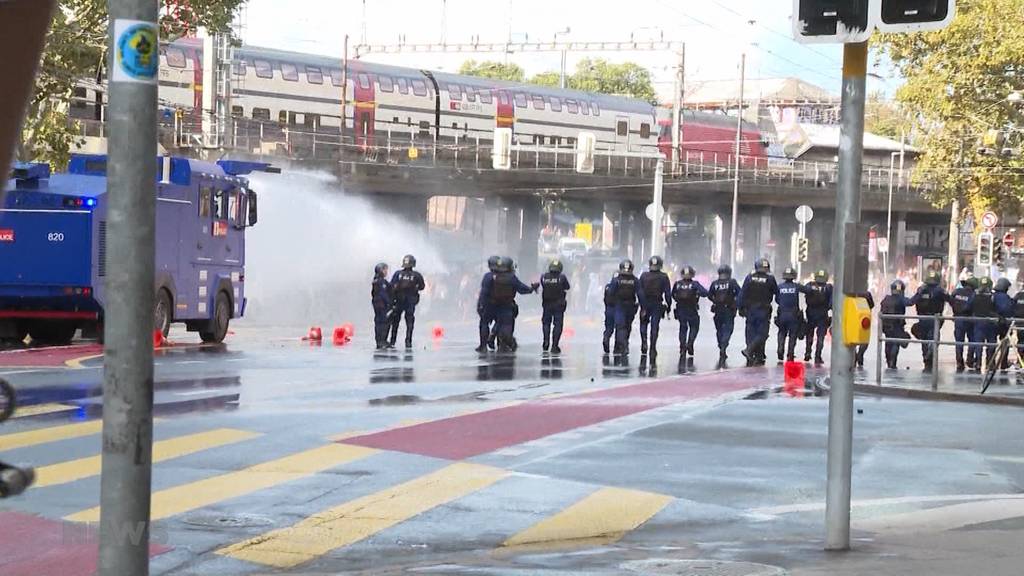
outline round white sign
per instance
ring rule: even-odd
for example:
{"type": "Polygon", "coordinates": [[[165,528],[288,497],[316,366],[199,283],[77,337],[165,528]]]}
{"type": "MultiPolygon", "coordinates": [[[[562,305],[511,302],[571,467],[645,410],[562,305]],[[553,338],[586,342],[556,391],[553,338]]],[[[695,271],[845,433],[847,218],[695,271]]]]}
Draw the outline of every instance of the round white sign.
{"type": "Polygon", "coordinates": [[[987,229],[991,229],[995,227],[998,223],[998,216],[993,212],[989,211],[984,213],[981,219],[982,226],[987,229]]]}
{"type": "Polygon", "coordinates": [[[877,246],[877,250],[881,253],[887,253],[889,248],[889,243],[888,239],[884,237],[876,238],[877,246]]]}
{"type": "Polygon", "coordinates": [[[800,205],[796,210],[795,215],[798,222],[805,224],[811,221],[813,218],[814,213],[811,207],[807,205],[800,205]]]}
{"type": "Polygon", "coordinates": [[[658,218],[658,213],[664,214],[664,208],[662,208],[656,212],[656,207],[654,203],[649,203],[645,210],[646,215],[649,220],[654,221],[658,218]]]}

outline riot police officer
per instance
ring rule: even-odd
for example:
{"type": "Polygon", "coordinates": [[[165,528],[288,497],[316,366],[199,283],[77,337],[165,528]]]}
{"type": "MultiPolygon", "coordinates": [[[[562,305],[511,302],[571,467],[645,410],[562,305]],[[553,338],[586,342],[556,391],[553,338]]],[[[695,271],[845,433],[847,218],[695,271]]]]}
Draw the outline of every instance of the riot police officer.
{"type": "Polygon", "coordinates": [[[477,311],[480,318],[479,325],[479,345],[475,350],[480,353],[486,352],[488,348],[494,349],[495,338],[491,336],[496,334],[495,326],[496,320],[494,309],[489,299],[483,299],[483,286],[492,281],[494,275],[497,271],[501,258],[500,256],[495,255],[488,258],[487,265],[489,270],[484,275],[481,282],[481,292],[478,298],[477,311]]]}
{"type": "Polygon", "coordinates": [[[404,314],[406,326],[405,348],[412,348],[412,337],[415,321],[415,309],[420,300],[420,292],[425,289],[425,283],[422,275],[414,269],[417,261],[413,255],[405,255],[402,261],[402,269],[395,272],[391,282],[393,301],[393,315],[389,345],[393,347],[397,339],[398,328],[404,314]]]}
{"type": "MultiPolygon", "coordinates": [[[[975,351],[974,355],[976,362],[974,366],[974,371],[980,371],[982,367],[982,357],[981,344],[993,344],[997,341],[996,337],[998,332],[997,322],[980,320],[981,318],[995,318],[999,316],[996,308],[992,280],[986,276],[979,279],[979,288],[975,294],[972,306],[972,313],[978,320],[974,322],[974,343],[972,347],[975,351]]],[[[988,346],[984,352],[987,364],[992,363],[994,352],[994,346],[988,346]]]]}
{"type": "Polygon", "coordinates": [[[803,318],[800,306],[800,300],[801,286],[795,282],[798,272],[792,267],[787,267],[782,274],[783,282],[778,285],[778,293],[776,299],[778,310],[775,323],[778,329],[778,344],[777,355],[779,363],[785,360],[794,361],[796,344],[800,335],[803,318]]]}
{"type": "Polygon", "coordinates": [[[685,266],[681,271],[681,279],[675,283],[672,289],[672,298],[675,302],[675,316],[679,323],[679,335],[680,357],[684,359],[688,353],[692,359],[694,352],[693,346],[700,328],[699,301],[700,297],[709,297],[709,293],[695,278],[695,270],[689,266],[685,266]]]}
{"type": "Polygon", "coordinates": [[[963,372],[967,366],[973,368],[974,362],[974,346],[968,346],[967,360],[965,365],[963,350],[965,343],[974,341],[974,322],[969,319],[973,314],[973,306],[975,295],[975,289],[970,285],[970,280],[965,278],[949,297],[949,301],[954,318],[954,339],[957,343],[955,347],[956,363],[956,372],[963,372]]]}
{"type": "MultiPolygon", "coordinates": [[[[1004,277],[997,280],[994,287],[993,299],[997,314],[1000,316],[1000,321],[997,326],[997,339],[1004,339],[1008,334],[1011,322],[1007,319],[1013,318],[1014,314],[1014,302],[1008,293],[1011,286],[1010,280],[1004,277]]],[[[1000,369],[1006,370],[1009,366],[1009,355],[1004,357],[1003,364],[1000,369]]]]}
{"type": "Polygon", "coordinates": [[[616,305],[615,314],[616,325],[615,344],[615,354],[629,355],[629,340],[633,322],[636,317],[638,297],[638,280],[634,274],[634,266],[631,260],[627,259],[620,262],[618,275],[612,279],[611,288],[616,305]]]}
{"type": "Polygon", "coordinates": [[[495,273],[485,280],[482,285],[479,301],[489,302],[493,309],[498,329],[497,343],[499,352],[510,352],[515,349],[514,326],[517,309],[515,299],[517,294],[526,294],[536,291],[538,284],[527,286],[518,279],[513,271],[513,261],[507,257],[502,257],[499,261],[495,273]]]}
{"type": "MultiPolygon", "coordinates": [[[[905,297],[906,284],[897,278],[890,284],[890,294],[883,299],[880,305],[880,310],[883,315],[906,315],[906,309],[910,304],[910,300],[905,297]]],[[[910,339],[905,329],[906,319],[891,319],[883,318],[881,323],[883,333],[887,338],[910,339]]],[[[886,342],[884,349],[887,367],[891,369],[896,369],[899,350],[908,347],[907,343],[886,342]]]]}
{"type": "Polygon", "coordinates": [[[763,365],[765,361],[765,346],[769,333],[769,326],[772,310],[772,300],[778,293],[778,288],[776,280],[770,273],[770,264],[767,259],[762,258],[756,261],[754,271],[746,277],[742,286],[738,300],[739,313],[746,318],[746,347],[742,352],[747,359],[747,366],[763,365]]]}
{"type": "Polygon", "coordinates": [[[389,317],[392,301],[391,288],[388,280],[389,266],[385,263],[380,263],[375,266],[371,290],[371,301],[374,313],[374,329],[376,349],[381,350],[387,348],[390,325],[389,317]]]}
{"type": "Polygon", "coordinates": [[[671,308],[671,292],[672,286],[668,276],[663,271],[664,260],[660,257],[655,255],[649,259],[649,270],[640,275],[639,284],[640,288],[637,294],[640,304],[640,322],[641,354],[648,354],[648,343],[652,358],[657,356],[657,342],[660,330],[660,322],[671,308]]]}
{"type": "MultiPolygon", "coordinates": [[[[926,275],[925,282],[911,299],[912,305],[916,306],[917,314],[921,316],[934,316],[942,313],[947,301],[947,296],[944,290],[940,285],[940,277],[938,272],[934,270],[929,270],[926,275]]],[[[926,341],[934,339],[934,332],[942,326],[936,326],[935,319],[920,319],[912,330],[918,339],[926,341]]],[[[932,371],[932,344],[922,342],[922,358],[924,362],[924,369],[926,373],[932,371]]]]}
{"type": "Polygon", "coordinates": [[[712,283],[708,291],[712,305],[717,341],[719,349],[719,368],[724,367],[727,357],[727,349],[733,333],[735,318],[737,310],[737,300],[741,290],[739,284],[732,277],[732,268],[727,265],[723,265],[718,268],[718,279],[712,283]]]}
{"type": "Polygon", "coordinates": [[[557,354],[561,352],[559,345],[563,330],[564,318],[567,307],[566,292],[570,290],[570,284],[563,272],[563,265],[560,260],[556,259],[550,262],[548,272],[541,277],[540,282],[542,293],[542,309],[543,351],[550,351],[557,354]]]}
{"type": "Polygon", "coordinates": [[[610,342],[615,333],[616,323],[616,300],[613,283],[616,276],[613,277],[606,286],[605,284],[603,297],[604,307],[604,321],[603,344],[603,350],[605,354],[610,354],[610,342]]]}
{"type": "Polygon", "coordinates": [[[821,366],[824,362],[822,356],[824,344],[824,340],[831,323],[830,312],[832,308],[833,290],[832,284],[828,282],[829,276],[825,270],[817,270],[814,275],[813,281],[805,285],[802,290],[805,298],[807,326],[804,361],[809,363],[812,358],[812,348],[814,352],[814,364],[821,366]]]}
{"type": "MultiPolygon", "coordinates": [[[[1013,315],[1015,319],[1024,319],[1024,288],[1015,294],[1014,299],[1014,313],[1013,315]]],[[[1018,358],[1024,358],[1024,325],[1018,324],[1019,327],[1017,332],[1018,342],[1018,348],[1017,350],[1018,358]]]]}

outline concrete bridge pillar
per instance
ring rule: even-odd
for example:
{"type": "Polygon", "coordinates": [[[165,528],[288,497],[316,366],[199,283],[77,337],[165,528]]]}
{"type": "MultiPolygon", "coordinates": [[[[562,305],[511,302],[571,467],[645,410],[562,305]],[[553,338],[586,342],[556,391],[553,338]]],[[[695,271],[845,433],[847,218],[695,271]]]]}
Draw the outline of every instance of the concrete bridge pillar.
{"type": "Polygon", "coordinates": [[[605,225],[612,223],[612,249],[622,257],[632,259],[639,269],[646,255],[645,251],[648,247],[650,231],[650,223],[644,212],[646,205],[641,203],[616,201],[605,203],[604,208],[605,225]]]}
{"type": "Polygon", "coordinates": [[[531,196],[511,198],[508,201],[511,213],[510,222],[515,225],[509,227],[509,243],[512,248],[512,255],[518,263],[521,278],[526,279],[533,278],[538,275],[539,266],[538,262],[539,254],[538,244],[542,225],[541,219],[542,205],[540,198],[531,196]]]}

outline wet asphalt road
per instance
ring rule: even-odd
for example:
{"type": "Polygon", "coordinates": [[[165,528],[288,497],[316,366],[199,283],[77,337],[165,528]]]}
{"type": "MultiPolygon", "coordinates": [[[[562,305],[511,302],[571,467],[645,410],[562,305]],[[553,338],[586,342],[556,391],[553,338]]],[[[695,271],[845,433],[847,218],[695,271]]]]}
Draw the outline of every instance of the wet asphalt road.
{"type": "MultiPolygon", "coordinates": [[[[360,336],[344,347],[299,342],[304,329],[238,324],[225,347],[195,347],[193,336],[178,332],[156,358],[153,574],[375,573],[618,574],[624,562],[655,558],[759,561],[800,573],[832,562],[821,552],[827,400],[756,392],[782,385],[780,368],[712,370],[718,354],[707,331],[699,341],[695,366],[680,365],[672,337],[664,338],[654,368],[636,353],[626,361],[601,355],[597,325],[578,324],[558,357],[541,354],[535,319],[522,321],[517,355],[475,354],[472,327],[453,325],[437,340],[426,323],[415,349],[376,354],[360,336]]],[[[869,549],[885,535],[970,529],[1020,530],[1024,448],[1009,431],[1020,430],[1019,408],[858,398],[854,494],[857,543],[869,549]]],[[[90,575],[96,556],[101,362],[96,349],[82,346],[52,356],[0,355],[0,375],[16,385],[25,410],[0,428],[0,458],[39,466],[41,484],[20,498],[0,503],[0,573],[7,575],[90,575]]]]}

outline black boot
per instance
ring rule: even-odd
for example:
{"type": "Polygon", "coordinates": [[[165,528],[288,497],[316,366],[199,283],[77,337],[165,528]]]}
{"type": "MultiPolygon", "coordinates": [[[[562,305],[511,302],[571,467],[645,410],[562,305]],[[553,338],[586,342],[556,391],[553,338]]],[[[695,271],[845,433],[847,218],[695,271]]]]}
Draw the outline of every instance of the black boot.
{"type": "Polygon", "coordinates": [[[550,347],[550,343],[548,339],[546,338],[545,338],[542,345],[542,350],[545,352],[549,351],[550,347]]]}
{"type": "Polygon", "coordinates": [[[405,348],[412,348],[412,342],[413,328],[414,326],[412,322],[408,322],[406,327],[405,348]]]}
{"type": "Polygon", "coordinates": [[[609,354],[610,352],[610,338],[606,336],[603,340],[603,350],[604,354],[609,354]]]}
{"type": "Polygon", "coordinates": [[[722,369],[726,367],[727,363],[727,354],[725,349],[720,349],[720,354],[717,367],[718,369],[722,369]]]}
{"type": "Polygon", "coordinates": [[[555,335],[552,342],[551,351],[554,354],[560,354],[561,350],[559,345],[560,341],[560,335],[555,335]]]}
{"type": "Polygon", "coordinates": [[[641,333],[641,354],[645,356],[648,352],[648,345],[647,338],[645,334],[641,333]]]}

